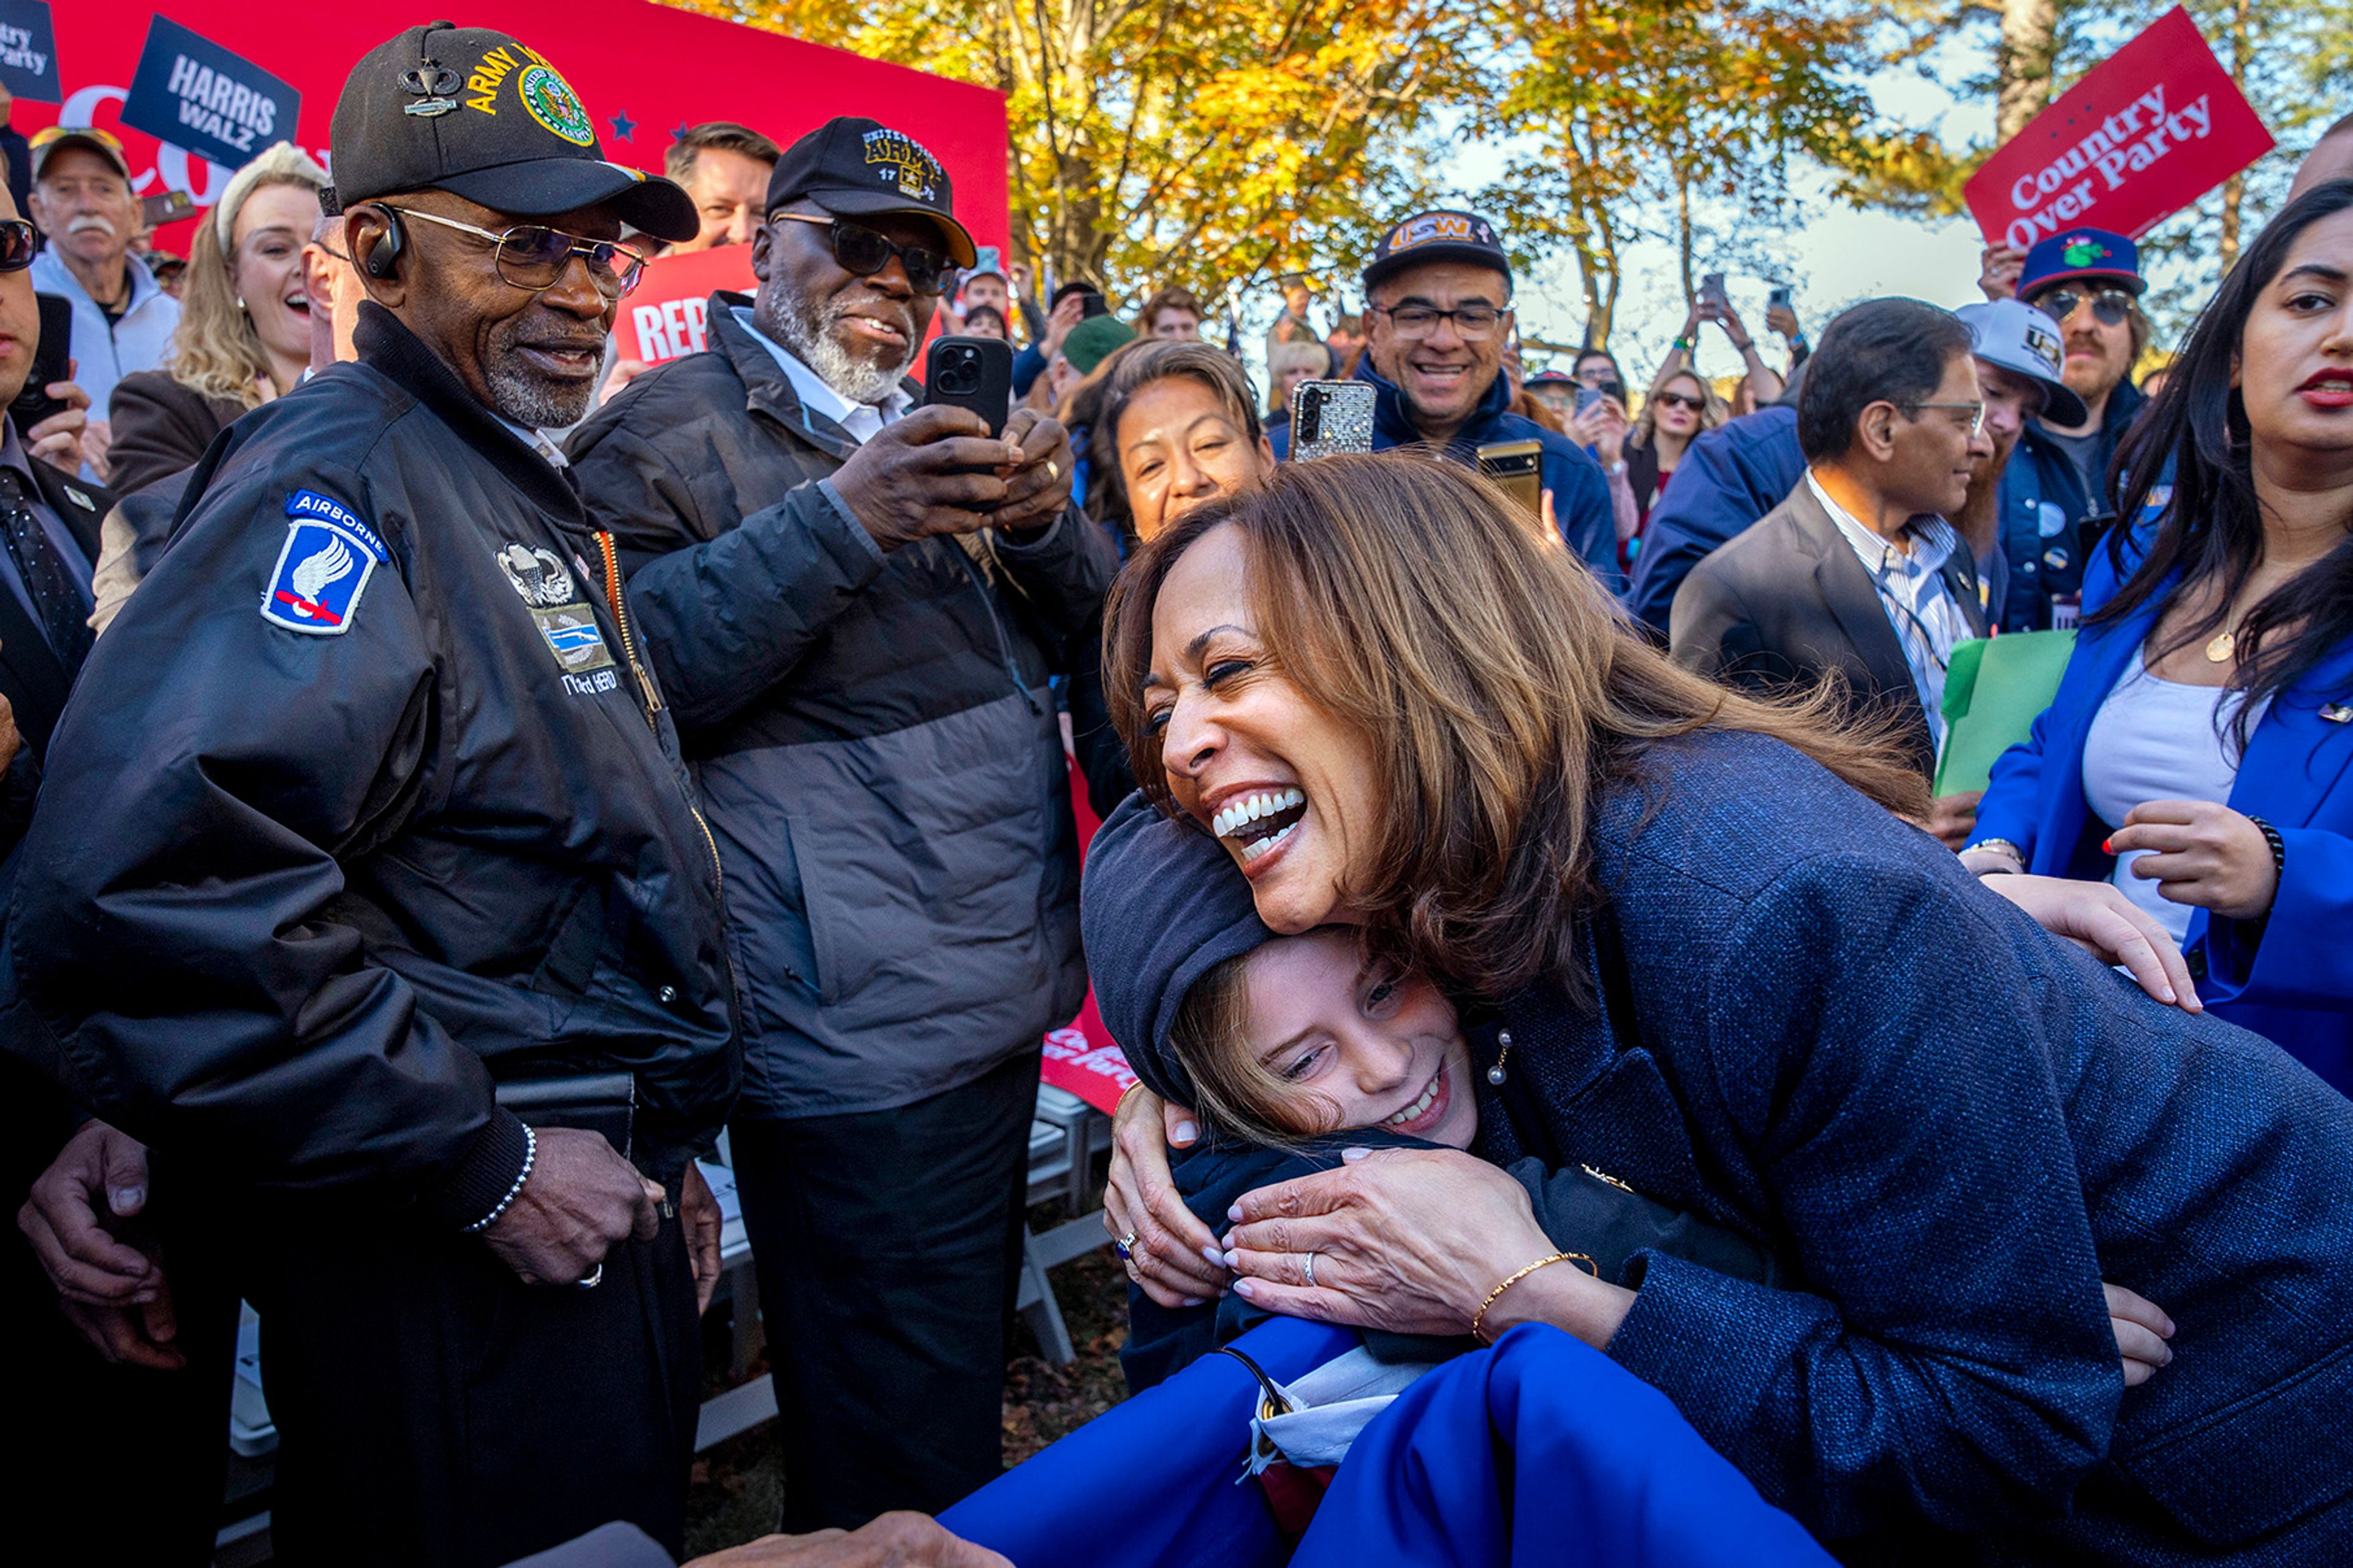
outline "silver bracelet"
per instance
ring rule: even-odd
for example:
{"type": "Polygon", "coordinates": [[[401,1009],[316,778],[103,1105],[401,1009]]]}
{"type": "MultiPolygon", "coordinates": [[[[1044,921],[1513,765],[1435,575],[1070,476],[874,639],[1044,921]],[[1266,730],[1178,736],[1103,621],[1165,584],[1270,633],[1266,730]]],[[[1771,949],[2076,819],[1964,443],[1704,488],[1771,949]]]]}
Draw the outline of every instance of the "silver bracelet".
{"type": "Polygon", "coordinates": [[[532,1171],[535,1161],[536,1141],[534,1130],[527,1123],[523,1125],[526,1140],[526,1151],[522,1168],[510,1188],[491,1211],[478,1221],[465,1227],[464,1234],[472,1235],[481,1233],[501,1218],[520,1195],[532,1171]]]}
{"type": "MultiPolygon", "coordinates": [[[[1963,856],[1980,850],[2006,853],[2017,861],[2021,868],[2027,862],[2027,858],[2020,846],[2005,838],[1989,837],[1966,845],[1957,854],[1963,856]]],[[[2009,868],[1997,868],[1978,873],[1979,876],[2003,874],[2013,874],[2009,868]]]]}

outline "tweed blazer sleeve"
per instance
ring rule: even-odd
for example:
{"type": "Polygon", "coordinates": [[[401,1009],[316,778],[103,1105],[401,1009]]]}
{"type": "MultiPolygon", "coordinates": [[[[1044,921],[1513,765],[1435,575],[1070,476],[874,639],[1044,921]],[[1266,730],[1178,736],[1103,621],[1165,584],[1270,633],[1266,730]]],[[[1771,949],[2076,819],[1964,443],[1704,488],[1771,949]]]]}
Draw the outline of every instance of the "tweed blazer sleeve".
{"type": "Polygon", "coordinates": [[[1950,864],[1866,850],[1802,856],[1725,918],[1723,941],[1689,957],[1706,966],[1704,981],[1655,1024],[1698,1144],[1713,1150],[1747,1202],[1769,1210],[1798,1277],[1777,1291],[1655,1254],[1629,1271],[1638,1299],[1609,1348],[1612,1356],[1657,1386],[1765,1493],[1829,1541],[1923,1517],[1957,1530],[2057,1512],[2105,1450],[2123,1390],[2084,1192],[2055,1077],[2043,988],[2081,983],[1950,864]]]}

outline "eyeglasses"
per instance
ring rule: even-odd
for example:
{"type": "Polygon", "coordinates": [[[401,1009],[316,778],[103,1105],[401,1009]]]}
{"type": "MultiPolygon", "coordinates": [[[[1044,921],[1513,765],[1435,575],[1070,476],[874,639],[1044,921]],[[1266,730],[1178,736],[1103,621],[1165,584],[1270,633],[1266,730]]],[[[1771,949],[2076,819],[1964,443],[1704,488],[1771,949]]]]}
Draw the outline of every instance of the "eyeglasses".
{"type": "Polygon", "coordinates": [[[467,234],[494,246],[494,263],[501,279],[511,286],[532,292],[543,292],[555,286],[574,256],[584,258],[590,279],[604,298],[610,300],[628,295],[638,282],[648,258],[640,252],[621,244],[577,236],[539,225],[521,225],[498,232],[417,209],[389,207],[385,209],[467,234]]]}
{"type": "Polygon", "coordinates": [[[2043,291],[2031,303],[2055,322],[2063,324],[2088,297],[2094,318],[2102,324],[2113,327],[2123,323],[2130,313],[2133,302],[2131,296],[2124,290],[2112,288],[2089,292],[2062,286],[2043,291]]]}
{"type": "Polygon", "coordinates": [[[1967,433],[1973,439],[1983,432],[1986,416],[1986,405],[1981,401],[1972,402],[1928,402],[1911,405],[1910,413],[1915,419],[1919,413],[1930,409],[1947,410],[1965,413],[1968,416],[1967,433]]]}
{"type": "Polygon", "coordinates": [[[0,273],[21,271],[29,267],[35,256],[37,231],[31,223],[18,219],[0,220],[0,273]]]}
{"type": "Polygon", "coordinates": [[[1673,392],[1662,392],[1656,395],[1654,401],[1664,405],[1679,408],[1696,413],[1703,411],[1705,405],[1704,398],[1673,392]]]}
{"type": "Polygon", "coordinates": [[[1448,310],[1417,303],[1396,307],[1369,305],[1366,310],[1388,315],[1398,339],[1416,342],[1431,336],[1441,321],[1451,321],[1459,336],[1467,341],[1482,341],[1491,336],[1508,311],[1476,302],[1448,310]]]}
{"type": "Polygon", "coordinates": [[[931,296],[943,295],[955,273],[946,256],[921,246],[900,246],[878,230],[842,219],[792,213],[771,214],[770,221],[784,219],[827,227],[836,262],[853,276],[870,277],[881,272],[894,256],[901,260],[909,286],[917,293],[931,296]]]}

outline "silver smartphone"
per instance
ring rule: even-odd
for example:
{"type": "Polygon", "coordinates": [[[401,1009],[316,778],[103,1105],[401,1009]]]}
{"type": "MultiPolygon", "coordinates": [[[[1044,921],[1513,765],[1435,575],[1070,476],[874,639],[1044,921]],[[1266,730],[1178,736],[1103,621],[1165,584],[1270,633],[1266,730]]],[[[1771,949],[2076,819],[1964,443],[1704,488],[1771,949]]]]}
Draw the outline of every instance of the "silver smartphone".
{"type": "Polygon", "coordinates": [[[1293,460],[1308,460],[1338,453],[1368,453],[1372,450],[1377,388],[1367,381],[1307,381],[1298,384],[1293,394],[1289,454],[1293,460]]]}

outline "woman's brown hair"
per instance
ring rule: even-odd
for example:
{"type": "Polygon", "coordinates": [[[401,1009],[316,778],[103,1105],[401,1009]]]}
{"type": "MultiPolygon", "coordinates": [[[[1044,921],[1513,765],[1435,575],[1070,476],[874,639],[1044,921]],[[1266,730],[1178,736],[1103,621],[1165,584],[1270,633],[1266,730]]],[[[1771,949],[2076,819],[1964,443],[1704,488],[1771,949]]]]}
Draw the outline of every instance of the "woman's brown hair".
{"type": "Polygon", "coordinates": [[[1242,535],[1264,657],[1303,695],[1370,739],[1384,812],[1377,837],[1348,878],[1347,900],[1372,912],[1365,934],[1371,950],[1493,999],[1546,975],[1581,995],[1577,926],[1603,901],[1592,870],[1591,817],[1604,785],[1633,775],[1649,743],[1706,730],[1755,732],[1788,742],[1893,812],[1926,815],[1926,786],[1882,721],[1847,715],[1841,692],[1827,688],[1799,702],[1745,698],[1676,666],[1642,637],[1581,563],[1521,527],[1503,495],[1460,467],[1396,452],[1284,464],[1263,487],[1202,505],[1136,553],[1115,587],[1107,609],[1104,674],[1111,715],[1149,796],[1171,805],[1156,740],[1145,731],[1142,698],[1152,660],[1152,607],[1175,562],[1210,530],[1231,524],[1242,535]]]}
{"type": "Polygon", "coordinates": [[[1303,1128],[1294,1124],[1300,1109],[1299,1097],[1250,1048],[1247,966],[1255,952],[1236,955],[1207,970],[1189,988],[1171,1023],[1168,1043],[1192,1080],[1195,1113],[1212,1128],[1261,1147],[1292,1149],[1323,1127],[1303,1128]]]}

